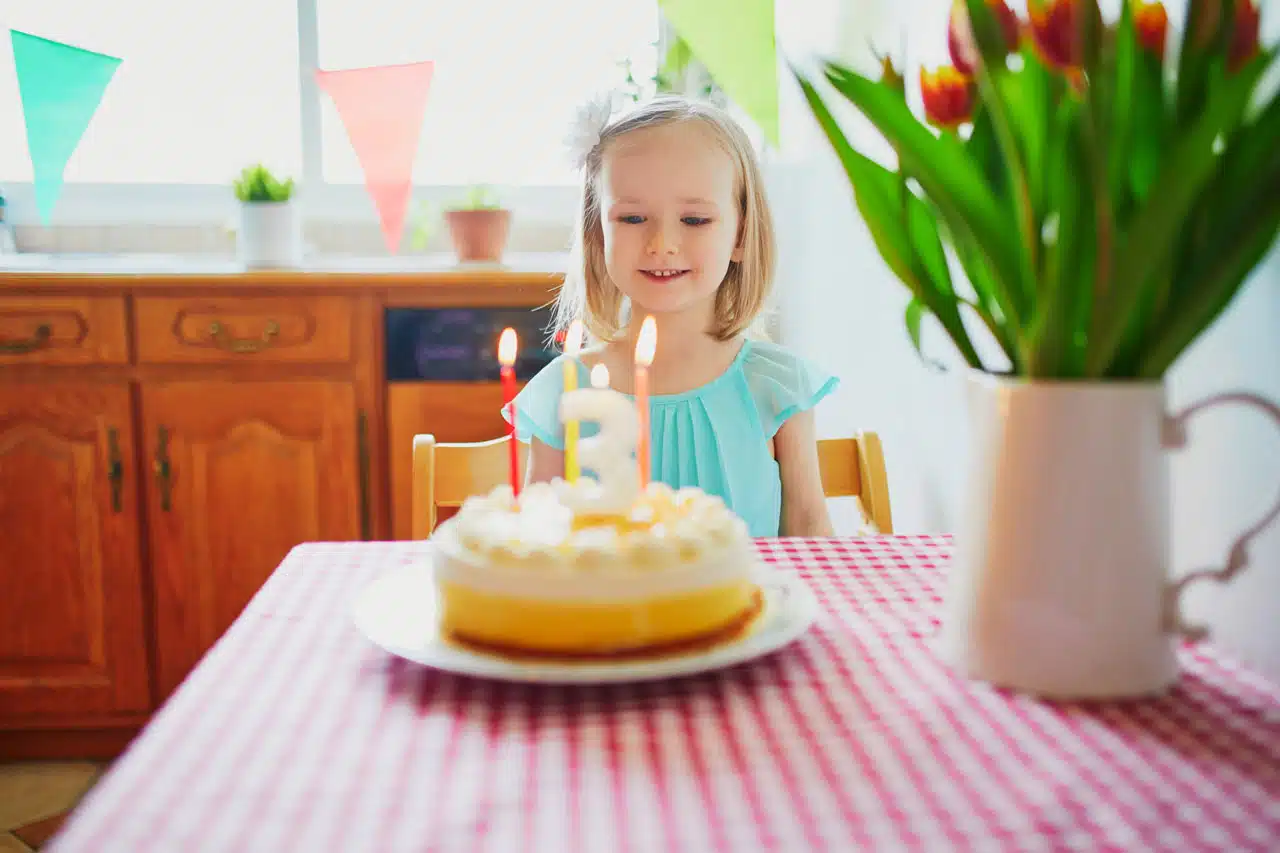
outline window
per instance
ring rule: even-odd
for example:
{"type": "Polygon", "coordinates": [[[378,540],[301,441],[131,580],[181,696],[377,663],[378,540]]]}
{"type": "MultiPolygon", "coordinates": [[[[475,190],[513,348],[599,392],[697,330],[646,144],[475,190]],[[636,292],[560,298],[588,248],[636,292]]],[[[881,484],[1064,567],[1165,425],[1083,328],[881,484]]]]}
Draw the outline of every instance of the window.
{"type": "MultiPolygon", "coordinates": [[[[632,0],[481,0],[406,3],[401,0],[318,0],[319,64],[327,70],[432,59],[436,62],[415,167],[415,182],[428,185],[458,185],[480,182],[504,185],[564,185],[573,179],[561,146],[577,106],[592,92],[620,85],[624,80],[623,61],[633,59],[637,76],[652,75],[658,36],[657,3],[632,0]]],[[[329,183],[361,183],[364,179],[332,101],[322,98],[323,176],[329,183]]]]}
{"type": "Polygon", "coordinates": [[[295,173],[301,165],[297,20],[295,0],[219,0],[215,3],[174,2],[167,0],[43,0],[6,3],[6,30],[0,43],[0,183],[28,182],[33,179],[8,27],[123,59],[64,173],[65,182],[124,184],[226,184],[245,164],[261,160],[295,173]]]}
{"type": "MultiPolygon", "coordinates": [[[[364,179],[333,102],[314,85],[300,85],[307,56],[329,70],[430,59],[436,62],[413,179],[420,186],[456,186],[469,183],[563,187],[573,180],[561,145],[576,106],[593,91],[623,83],[622,61],[630,59],[637,77],[653,73],[659,20],[656,0],[468,0],[464,2],[405,2],[401,0],[220,0],[214,4],[157,0],[44,0],[7,4],[5,26],[123,58],[65,173],[64,199],[79,184],[133,185],[153,201],[171,190],[172,197],[212,199],[244,165],[260,161],[302,179],[304,161],[318,162],[323,184],[361,185],[364,179]],[[319,139],[307,138],[307,114],[319,115],[319,139]]],[[[0,182],[10,188],[33,180],[8,33],[0,46],[0,182]]]]}

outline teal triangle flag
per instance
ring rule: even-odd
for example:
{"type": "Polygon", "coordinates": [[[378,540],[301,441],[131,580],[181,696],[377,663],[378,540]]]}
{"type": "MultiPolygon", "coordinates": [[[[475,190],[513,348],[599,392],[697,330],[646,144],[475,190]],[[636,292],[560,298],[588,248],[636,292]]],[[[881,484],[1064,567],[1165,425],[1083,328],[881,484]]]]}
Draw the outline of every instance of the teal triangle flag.
{"type": "Polygon", "coordinates": [[[41,221],[47,225],[63,183],[64,169],[98,107],[105,90],[121,61],[117,58],[53,41],[11,29],[12,46],[30,156],[32,161],[37,208],[41,221]]]}

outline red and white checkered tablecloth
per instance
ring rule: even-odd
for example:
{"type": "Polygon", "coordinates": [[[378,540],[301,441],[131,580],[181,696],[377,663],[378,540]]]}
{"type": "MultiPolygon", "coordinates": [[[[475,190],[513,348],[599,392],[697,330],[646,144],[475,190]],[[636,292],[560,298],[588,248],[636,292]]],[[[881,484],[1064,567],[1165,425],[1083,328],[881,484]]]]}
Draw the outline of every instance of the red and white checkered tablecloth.
{"type": "Polygon", "coordinates": [[[781,653],[713,674],[622,687],[511,685],[443,674],[390,657],[364,640],[350,621],[350,606],[361,588],[381,573],[415,560],[422,543],[320,544],[295,549],[224,637],[81,806],[49,848],[56,853],[450,851],[601,853],[650,851],[973,850],[1280,851],[1280,689],[1207,647],[1184,650],[1182,682],[1163,699],[1128,703],[1046,704],[955,677],[931,652],[950,542],[944,538],[901,536],[868,539],[760,542],[765,557],[811,582],[824,608],[818,625],[781,653]]]}

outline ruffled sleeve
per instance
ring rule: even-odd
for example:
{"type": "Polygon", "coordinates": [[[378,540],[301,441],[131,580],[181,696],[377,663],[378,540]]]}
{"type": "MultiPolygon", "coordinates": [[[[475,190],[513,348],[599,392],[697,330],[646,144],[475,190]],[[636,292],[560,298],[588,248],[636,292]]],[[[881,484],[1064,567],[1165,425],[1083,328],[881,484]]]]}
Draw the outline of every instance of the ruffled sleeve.
{"type": "Polygon", "coordinates": [[[754,341],[749,344],[751,348],[743,365],[748,387],[753,398],[767,437],[772,438],[786,421],[797,413],[810,409],[838,387],[840,379],[815,363],[777,344],[766,342],[754,341]]]}
{"type": "MultiPolygon", "coordinates": [[[[564,356],[559,356],[533,376],[517,394],[515,399],[516,415],[516,437],[519,441],[527,443],[535,436],[542,442],[556,449],[563,449],[564,443],[563,427],[560,418],[559,407],[564,387],[564,356]]],[[[503,406],[502,415],[507,424],[511,422],[509,407],[503,406]]],[[[583,378],[579,375],[580,386],[583,378]]]]}

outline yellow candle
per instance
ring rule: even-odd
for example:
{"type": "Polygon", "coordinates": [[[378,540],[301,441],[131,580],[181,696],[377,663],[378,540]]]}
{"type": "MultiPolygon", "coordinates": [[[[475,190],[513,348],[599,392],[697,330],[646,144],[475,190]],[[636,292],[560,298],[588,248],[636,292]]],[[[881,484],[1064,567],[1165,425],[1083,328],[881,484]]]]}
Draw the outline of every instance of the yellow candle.
{"type": "MultiPolygon", "coordinates": [[[[580,320],[573,320],[567,331],[564,352],[566,357],[564,361],[564,394],[577,389],[578,357],[581,349],[583,336],[583,326],[580,320]]],[[[580,474],[578,455],[579,421],[571,417],[565,421],[565,479],[570,482],[576,481],[580,474]]]]}

